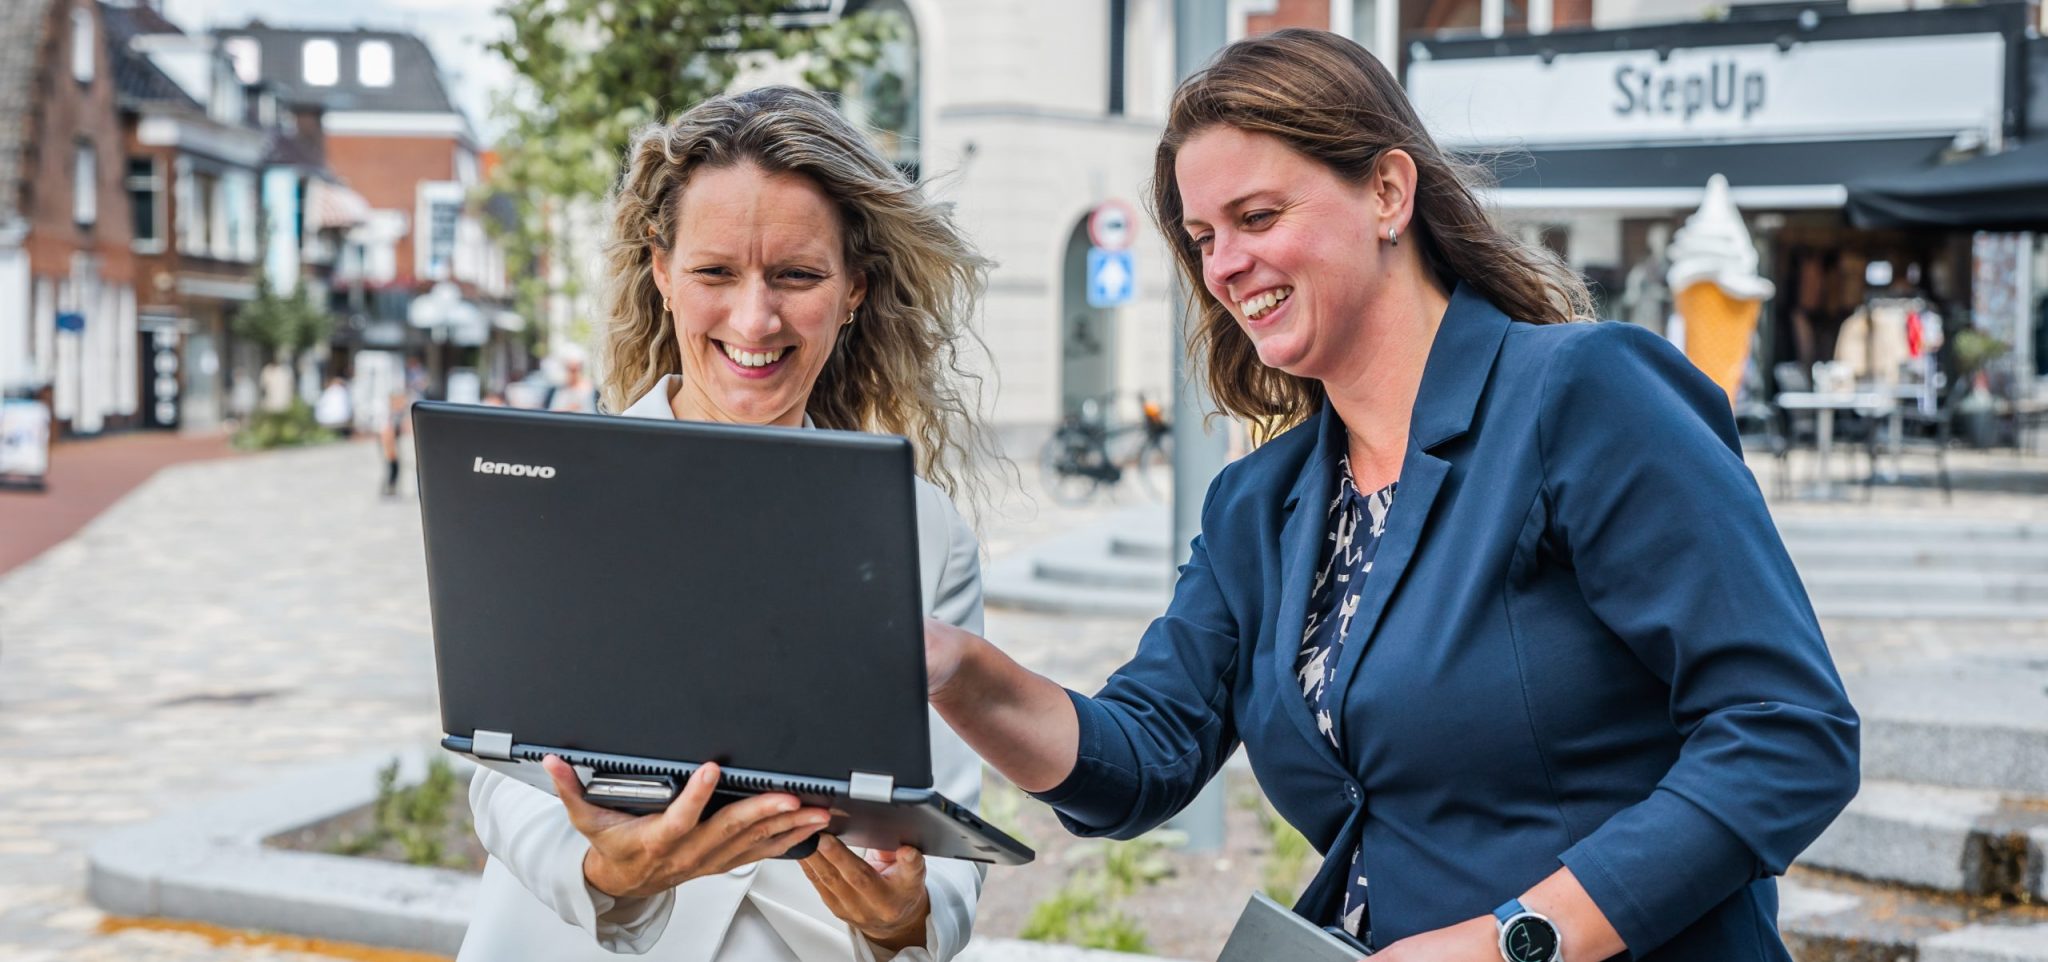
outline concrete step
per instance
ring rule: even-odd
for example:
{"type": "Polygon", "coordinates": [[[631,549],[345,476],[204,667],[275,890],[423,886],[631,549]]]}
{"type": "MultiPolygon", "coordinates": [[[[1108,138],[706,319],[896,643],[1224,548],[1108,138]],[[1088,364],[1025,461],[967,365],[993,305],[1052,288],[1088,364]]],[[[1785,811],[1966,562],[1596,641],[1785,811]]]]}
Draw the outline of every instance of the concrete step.
{"type": "Polygon", "coordinates": [[[1975,657],[1894,670],[1845,676],[1844,683],[1863,720],[1861,769],[1866,779],[1985,790],[2023,796],[2048,797],[2048,654],[1975,657]]]}
{"type": "Polygon", "coordinates": [[[2044,884],[2043,867],[2048,865],[2048,798],[1865,779],[1857,798],[1800,859],[1800,863],[1871,880],[1890,882],[1964,896],[1995,896],[2017,901],[2048,900],[2048,884],[2044,884]]]}
{"type": "Polygon", "coordinates": [[[1131,587],[1128,582],[1143,580],[1135,569],[1136,563],[1125,562],[1124,584],[1092,577],[1087,563],[1066,564],[1058,560],[1064,553],[1023,551],[991,563],[983,574],[984,600],[990,606],[1027,611],[1099,617],[1150,618],[1164,611],[1169,595],[1165,586],[1131,587]],[[1040,565],[1050,566],[1054,577],[1044,577],[1040,565]],[[1040,560],[1049,555],[1052,560],[1040,560]]]}
{"type": "Polygon", "coordinates": [[[1803,962],[2048,962],[2048,912],[2036,907],[2002,905],[1993,900],[1946,898],[1864,883],[1795,867],[1793,874],[1780,881],[1779,928],[1795,958],[1803,962]]]}
{"type": "Polygon", "coordinates": [[[2048,541],[1965,541],[1931,542],[1914,540],[1832,539],[1787,542],[1787,549],[1800,570],[1832,568],[1889,568],[1909,570],[1927,569],[2002,572],[2048,571],[2048,541]]]}
{"type": "Polygon", "coordinates": [[[2048,603],[1957,602],[1907,597],[1902,598],[1848,599],[1819,596],[1810,598],[1818,615],[1824,618],[1879,620],[1910,620],[1963,621],[1980,620],[2003,621],[2029,621],[2048,620],[2048,603]]]}
{"type": "Polygon", "coordinates": [[[1804,516],[1779,514],[1774,520],[1787,545],[1812,542],[1862,541],[1866,542],[1909,541],[1933,545],[1961,542],[2048,542],[2048,523],[1987,518],[1946,518],[1930,521],[1906,517],[1804,516]]]}
{"type": "Polygon", "coordinates": [[[1033,576],[1038,580],[1074,585],[1121,588],[1159,592],[1170,590],[1174,574],[1164,559],[1138,558],[1116,554],[1112,546],[1111,553],[1078,555],[1068,554],[1041,554],[1032,560],[1033,576]]]}
{"type": "Polygon", "coordinates": [[[1800,568],[1801,576],[1810,597],[1846,601],[1898,599],[1961,604],[1980,602],[2048,607],[2048,568],[2026,571],[1983,571],[1932,569],[1914,570],[1894,567],[1800,568]]]}

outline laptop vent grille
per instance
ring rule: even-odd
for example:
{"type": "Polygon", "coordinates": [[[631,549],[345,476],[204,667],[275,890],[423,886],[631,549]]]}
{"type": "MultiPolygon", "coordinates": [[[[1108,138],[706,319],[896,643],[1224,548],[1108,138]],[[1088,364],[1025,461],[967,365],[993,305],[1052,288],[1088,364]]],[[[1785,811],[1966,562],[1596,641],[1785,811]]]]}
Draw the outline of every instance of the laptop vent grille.
{"type": "MultiPolygon", "coordinates": [[[[696,765],[680,764],[660,766],[623,760],[615,756],[596,755],[572,750],[543,751],[531,748],[519,748],[512,753],[517,758],[538,763],[548,754],[555,754],[574,765],[589,767],[608,774],[639,775],[669,775],[683,780],[696,770],[696,765]]],[[[836,797],[845,793],[843,785],[829,780],[794,777],[776,777],[743,773],[726,770],[720,777],[720,788],[747,793],[788,792],[799,795],[836,797]]]]}

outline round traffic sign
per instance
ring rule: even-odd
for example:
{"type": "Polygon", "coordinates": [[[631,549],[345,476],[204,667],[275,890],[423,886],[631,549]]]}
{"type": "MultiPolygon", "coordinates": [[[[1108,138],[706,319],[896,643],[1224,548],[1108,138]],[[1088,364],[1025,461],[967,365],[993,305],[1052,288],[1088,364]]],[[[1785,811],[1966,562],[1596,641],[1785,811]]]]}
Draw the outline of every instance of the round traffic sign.
{"type": "Polygon", "coordinates": [[[1099,204],[1090,215],[1088,222],[1089,235],[1094,246],[1105,250],[1118,251],[1128,249],[1132,241],[1136,218],[1135,212],[1131,206],[1123,201],[1112,199],[1099,204]]]}

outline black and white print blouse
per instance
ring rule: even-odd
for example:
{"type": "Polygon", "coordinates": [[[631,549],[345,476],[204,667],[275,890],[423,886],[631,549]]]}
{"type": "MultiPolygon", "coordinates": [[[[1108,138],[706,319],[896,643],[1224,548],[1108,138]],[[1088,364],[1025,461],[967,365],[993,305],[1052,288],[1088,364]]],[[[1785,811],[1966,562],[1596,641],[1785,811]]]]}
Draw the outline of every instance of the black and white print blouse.
{"type": "MultiPolygon", "coordinates": [[[[1307,619],[1296,664],[1297,675],[1319,730],[1341,754],[1331,717],[1338,708],[1330,704],[1331,683],[1340,660],[1342,648],[1361,599],[1364,582],[1383,536],[1398,481],[1367,496],[1360,493],[1353,481],[1347,457],[1338,460],[1339,490],[1328,511],[1329,530],[1310,596],[1307,619]]],[[[1357,849],[1351,856],[1350,883],[1346,886],[1341,921],[1345,929],[1370,945],[1369,923],[1366,917],[1366,883],[1357,849]]]]}

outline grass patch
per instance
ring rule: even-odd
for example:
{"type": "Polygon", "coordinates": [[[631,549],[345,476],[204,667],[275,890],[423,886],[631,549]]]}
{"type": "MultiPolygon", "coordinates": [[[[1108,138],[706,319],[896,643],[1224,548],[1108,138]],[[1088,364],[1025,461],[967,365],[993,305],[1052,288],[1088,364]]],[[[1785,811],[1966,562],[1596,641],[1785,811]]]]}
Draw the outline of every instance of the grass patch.
{"type": "Polygon", "coordinates": [[[397,787],[399,761],[395,758],[378,771],[377,794],[371,810],[371,827],[365,831],[346,835],[328,846],[330,853],[353,856],[364,855],[393,844],[404,862],[421,867],[468,868],[462,858],[448,851],[445,841],[452,804],[464,788],[446,757],[435,757],[429,762],[425,779],[415,786],[397,787]]]}
{"type": "Polygon", "coordinates": [[[1068,855],[1074,866],[1064,884],[1051,895],[1034,905],[1018,937],[1026,939],[1131,953],[1149,953],[1149,941],[1141,923],[1118,907],[1118,900],[1173,876],[1173,867],[1165,852],[1178,833],[1155,832],[1131,841],[1078,844],[1068,855]]]}

